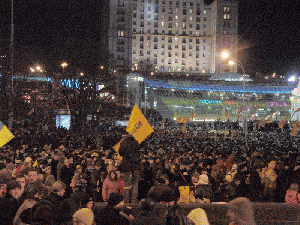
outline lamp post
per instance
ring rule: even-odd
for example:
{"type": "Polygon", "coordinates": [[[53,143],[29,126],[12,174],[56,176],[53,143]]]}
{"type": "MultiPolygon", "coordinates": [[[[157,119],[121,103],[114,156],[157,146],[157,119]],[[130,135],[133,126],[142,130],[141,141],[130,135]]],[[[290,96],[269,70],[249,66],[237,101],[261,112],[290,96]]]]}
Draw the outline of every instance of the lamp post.
{"type": "MultiPolygon", "coordinates": [[[[243,86],[242,103],[242,109],[244,120],[244,124],[243,129],[246,139],[246,143],[247,141],[247,116],[245,110],[245,81],[246,75],[244,67],[238,60],[237,63],[240,67],[241,68],[243,73],[242,76],[243,82],[243,86]]],[[[229,61],[229,65],[233,65],[235,64],[233,60],[229,61]]]]}
{"type": "MultiPolygon", "coordinates": [[[[243,120],[244,118],[243,125],[243,132],[245,136],[246,142],[247,145],[247,116],[245,110],[245,81],[246,75],[244,67],[239,61],[237,61],[237,65],[242,69],[243,75],[242,74],[243,83],[242,106],[243,120]]],[[[226,50],[221,53],[221,58],[224,59],[228,59],[230,55],[226,50]]],[[[236,63],[232,60],[229,60],[228,64],[230,65],[234,65],[236,63]]]]}
{"type": "Polygon", "coordinates": [[[68,65],[66,62],[63,62],[62,64],[61,62],[61,66],[63,69],[63,74],[65,69],[68,65]]]}

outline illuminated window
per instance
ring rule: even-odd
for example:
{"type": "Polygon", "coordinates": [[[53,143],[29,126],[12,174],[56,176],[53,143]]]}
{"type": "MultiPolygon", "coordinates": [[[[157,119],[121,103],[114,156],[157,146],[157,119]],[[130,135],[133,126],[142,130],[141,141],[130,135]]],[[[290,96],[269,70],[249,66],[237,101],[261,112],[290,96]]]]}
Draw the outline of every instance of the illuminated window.
{"type": "Polygon", "coordinates": [[[124,35],[124,31],[119,30],[118,33],[118,37],[123,37],[124,35]]]}
{"type": "Polygon", "coordinates": [[[229,20],[230,18],[230,14],[224,14],[224,18],[223,16],[224,20],[229,20]]]}

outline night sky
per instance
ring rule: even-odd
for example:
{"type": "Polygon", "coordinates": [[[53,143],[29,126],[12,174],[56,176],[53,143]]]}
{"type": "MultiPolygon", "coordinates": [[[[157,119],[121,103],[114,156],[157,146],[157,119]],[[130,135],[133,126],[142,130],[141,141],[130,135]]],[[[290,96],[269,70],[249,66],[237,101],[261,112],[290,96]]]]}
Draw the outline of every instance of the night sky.
{"type": "MultiPolygon", "coordinates": [[[[49,71],[59,71],[61,62],[65,60],[70,64],[70,68],[93,72],[104,62],[106,55],[101,49],[103,39],[104,21],[104,4],[109,0],[15,0],[14,10],[16,65],[16,70],[25,70],[31,65],[38,62],[44,64],[49,71]]],[[[300,62],[300,5],[299,0],[239,0],[239,58],[244,66],[247,73],[253,74],[257,72],[275,72],[285,75],[287,71],[297,68],[300,62]]],[[[0,56],[8,52],[10,29],[10,0],[1,0],[0,9],[0,56]]]]}

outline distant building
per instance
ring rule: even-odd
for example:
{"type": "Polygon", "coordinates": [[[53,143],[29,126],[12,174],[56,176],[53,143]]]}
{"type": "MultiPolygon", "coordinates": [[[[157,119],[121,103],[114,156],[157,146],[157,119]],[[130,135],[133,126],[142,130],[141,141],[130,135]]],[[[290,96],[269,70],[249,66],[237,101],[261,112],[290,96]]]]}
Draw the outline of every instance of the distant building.
{"type": "Polygon", "coordinates": [[[109,15],[108,49],[111,54],[114,58],[115,69],[128,67],[134,70],[140,70],[142,65],[148,64],[147,71],[156,71],[162,73],[191,73],[199,75],[204,74],[217,74],[225,72],[237,72],[237,65],[228,66],[228,62],[222,61],[220,56],[223,51],[229,51],[231,59],[237,59],[238,31],[238,2],[235,0],[215,0],[211,5],[206,5],[203,0],[110,0],[109,15]]]}

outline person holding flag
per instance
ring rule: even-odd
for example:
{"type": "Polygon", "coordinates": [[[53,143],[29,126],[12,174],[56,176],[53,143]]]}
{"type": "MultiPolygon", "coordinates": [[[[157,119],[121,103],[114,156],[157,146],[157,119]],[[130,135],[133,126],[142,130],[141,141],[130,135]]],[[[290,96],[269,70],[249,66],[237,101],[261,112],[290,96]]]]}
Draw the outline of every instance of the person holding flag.
{"type": "Polygon", "coordinates": [[[122,162],[120,166],[119,165],[120,172],[124,173],[123,180],[124,178],[124,195],[126,203],[130,202],[137,202],[138,192],[138,188],[140,168],[140,161],[139,144],[143,141],[154,131],[147,120],[137,106],[138,105],[134,105],[131,116],[128,123],[126,130],[129,134],[121,139],[121,141],[114,146],[115,151],[122,157],[122,162]]]}
{"type": "Polygon", "coordinates": [[[119,154],[123,157],[121,165],[119,167],[120,172],[124,173],[123,177],[124,181],[124,199],[126,203],[133,202],[137,202],[138,192],[139,175],[140,169],[140,161],[139,144],[137,140],[131,135],[128,135],[123,138],[120,143],[119,154]]]}

